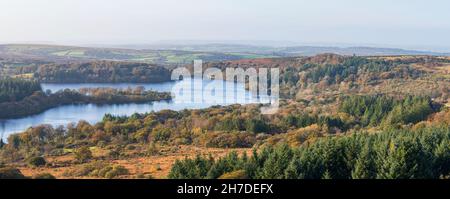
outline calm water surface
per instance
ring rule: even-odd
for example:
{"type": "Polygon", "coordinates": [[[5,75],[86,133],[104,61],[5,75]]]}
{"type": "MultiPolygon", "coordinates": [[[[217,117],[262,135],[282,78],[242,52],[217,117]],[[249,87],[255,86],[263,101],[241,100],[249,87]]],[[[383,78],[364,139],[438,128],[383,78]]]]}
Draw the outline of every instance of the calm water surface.
{"type": "Polygon", "coordinates": [[[99,87],[122,88],[134,88],[138,86],[142,86],[147,90],[151,90],[163,92],[171,92],[173,97],[172,101],[160,101],[143,104],[138,104],[102,105],[87,104],[81,105],[67,105],[54,108],[37,115],[16,119],[4,120],[0,120],[0,130],[1,138],[5,139],[12,133],[22,132],[30,127],[42,124],[49,124],[54,126],[65,125],[83,120],[87,121],[92,124],[101,120],[105,114],[122,115],[128,116],[137,113],[144,113],[168,109],[176,111],[186,109],[198,109],[210,107],[214,105],[244,104],[266,102],[260,99],[268,100],[267,96],[263,96],[259,97],[245,90],[243,85],[238,83],[234,85],[235,89],[225,89],[226,82],[216,80],[189,80],[175,82],[155,83],[148,84],[128,83],[109,84],[111,83],[81,84],[42,84],[43,90],[50,90],[54,92],[64,89],[95,88],[99,87]],[[179,88],[176,92],[172,92],[174,87],[179,88]],[[216,89],[210,90],[207,88],[215,86],[216,89]],[[193,87],[198,89],[193,90],[191,85],[198,85],[193,87]],[[241,95],[241,98],[236,97],[241,95]]]}

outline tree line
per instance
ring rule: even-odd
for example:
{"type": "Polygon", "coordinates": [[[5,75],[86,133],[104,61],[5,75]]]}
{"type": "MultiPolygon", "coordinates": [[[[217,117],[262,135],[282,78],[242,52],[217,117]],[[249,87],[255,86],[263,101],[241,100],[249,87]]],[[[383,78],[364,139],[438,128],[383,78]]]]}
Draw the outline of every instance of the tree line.
{"type": "Polygon", "coordinates": [[[380,124],[389,125],[403,124],[416,123],[425,119],[430,114],[439,110],[439,105],[433,103],[430,97],[424,96],[407,96],[403,98],[396,98],[385,95],[361,96],[356,95],[345,97],[342,101],[339,108],[340,111],[351,115],[358,119],[358,123],[362,126],[376,126],[380,124]]]}
{"type": "Polygon", "coordinates": [[[143,88],[135,88],[134,90],[130,88],[125,90],[120,89],[102,88],[98,88],[94,89],[87,89],[73,90],[67,89],[59,91],[55,93],[45,93],[41,91],[37,91],[21,100],[22,101],[6,102],[0,103],[0,118],[4,119],[17,118],[37,114],[54,107],[71,104],[84,104],[88,103],[99,104],[112,104],[135,103],[144,103],[153,101],[170,100],[171,98],[171,94],[166,92],[144,91],[143,88]]]}
{"type": "Polygon", "coordinates": [[[41,86],[39,82],[37,81],[30,80],[26,80],[14,78],[0,78],[0,103],[7,102],[12,102],[19,101],[28,96],[32,95],[34,92],[41,91],[41,86]]]}
{"type": "Polygon", "coordinates": [[[252,155],[244,154],[240,155],[234,152],[222,158],[214,158],[210,156],[198,156],[192,159],[177,160],[171,170],[168,177],[175,179],[214,179],[218,178],[251,179],[415,179],[450,178],[450,128],[446,126],[437,126],[411,130],[391,130],[375,134],[360,132],[355,133],[349,136],[340,136],[323,138],[311,144],[293,148],[285,144],[274,147],[267,147],[257,152],[255,149],[252,155]]]}
{"type": "Polygon", "coordinates": [[[110,61],[92,61],[94,62],[82,63],[58,64],[47,64],[36,66],[34,76],[36,78],[42,82],[57,83],[110,83],[119,82],[148,83],[170,81],[170,70],[162,66],[153,65],[142,63],[116,62],[110,61]]]}

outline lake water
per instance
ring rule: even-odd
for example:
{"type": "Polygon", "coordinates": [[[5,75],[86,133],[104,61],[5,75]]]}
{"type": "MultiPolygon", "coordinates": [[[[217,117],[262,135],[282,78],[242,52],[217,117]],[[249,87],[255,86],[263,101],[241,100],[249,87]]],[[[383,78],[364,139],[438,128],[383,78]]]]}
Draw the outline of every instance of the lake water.
{"type": "Polygon", "coordinates": [[[50,90],[54,92],[64,89],[95,88],[99,87],[120,88],[134,88],[138,86],[142,86],[147,90],[151,90],[163,92],[172,92],[172,101],[160,101],[143,104],[96,105],[92,104],[76,105],[66,105],[50,109],[40,114],[17,119],[4,120],[0,120],[0,130],[1,138],[6,139],[10,134],[24,131],[30,127],[42,124],[49,124],[54,126],[65,125],[83,120],[92,124],[101,120],[105,114],[109,113],[115,115],[124,115],[128,116],[137,113],[144,113],[166,109],[175,110],[208,108],[214,105],[244,104],[257,103],[267,103],[269,99],[266,95],[258,96],[244,89],[244,85],[240,83],[232,83],[216,80],[194,80],[188,79],[183,81],[145,84],[131,83],[106,84],[102,83],[90,84],[92,83],[80,84],[42,84],[43,91],[50,90]],[[233,89],[225,89],[230,85],[234,87],[233,89]]]}

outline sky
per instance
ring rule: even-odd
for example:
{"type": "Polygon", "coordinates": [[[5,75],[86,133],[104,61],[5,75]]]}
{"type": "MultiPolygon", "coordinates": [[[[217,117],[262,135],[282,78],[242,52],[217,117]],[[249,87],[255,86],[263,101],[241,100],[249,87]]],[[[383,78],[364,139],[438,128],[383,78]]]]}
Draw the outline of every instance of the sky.
{"type": "Polygon", "coordinates": [[[337,45],[399,47],[414,49],[423,49],[450,52],[450,1],[446,0],[284,0],[86,0],[0,0],[0,43],[42,43],[83,45],[90,44],[149,44],[155,42],[168,40],[221,41],[277,41],[295,44],[337,45]]]}

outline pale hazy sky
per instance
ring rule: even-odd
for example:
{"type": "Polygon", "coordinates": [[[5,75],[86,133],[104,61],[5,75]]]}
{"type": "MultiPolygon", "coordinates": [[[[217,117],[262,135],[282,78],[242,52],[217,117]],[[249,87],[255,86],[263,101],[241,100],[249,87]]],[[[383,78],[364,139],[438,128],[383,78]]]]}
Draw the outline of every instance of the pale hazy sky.
{"type": "Polygon", "coordinates": [[[75,0],[0,0],[0,43],[35,42],[48,42],[64,44],[130,44],[149,43],[161,40],[255,40],[292,41],[304,43],[333,43],[359,45],[377,45],[391,47],[431,48],[439,50],[450,50],[450,1],[445,0],[269,0],[75,0]]]}

